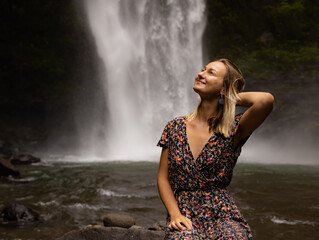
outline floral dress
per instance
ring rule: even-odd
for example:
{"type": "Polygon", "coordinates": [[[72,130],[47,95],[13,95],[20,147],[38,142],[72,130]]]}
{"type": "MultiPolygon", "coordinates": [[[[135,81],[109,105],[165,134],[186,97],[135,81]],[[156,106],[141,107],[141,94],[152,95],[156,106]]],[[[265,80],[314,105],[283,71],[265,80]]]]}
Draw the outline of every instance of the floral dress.
{"type": "Polygon", "coordinates": [[[170,223],[170,218],[167,216],[165,239],[183,239],[202,240],[213,239],[217,240],[226,239],[232,239],[241,240],[252,239],[252,234],[248,224],[239,211],[228,191],[226,187],[230,184],[233,172],[233,169],[240,154],[242,145],[245,143],[248,137],[242,141],[236,149],[234,147],[234,136],[238,128],[242,113],[235,116],[233,128],[229,137],[225,137],[221,135],[212,135],[203,148],[196,160],[194,158],[187,140],[186,127],[186,116],[175,118],[167,123],[157,145],[164,148],[169,147],[168,162],[169,182],[173,191],[181,213],[192,221],[193,225],[193,230],[171,230],[167,227],[170,223]]]}

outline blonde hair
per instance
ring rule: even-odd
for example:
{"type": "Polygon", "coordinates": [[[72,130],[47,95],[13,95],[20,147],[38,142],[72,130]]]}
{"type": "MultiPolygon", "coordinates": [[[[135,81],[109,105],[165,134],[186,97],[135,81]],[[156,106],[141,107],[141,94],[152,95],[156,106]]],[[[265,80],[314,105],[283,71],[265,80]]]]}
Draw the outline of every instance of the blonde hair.
{"type": "MultiPolygon", "coordinates": [[[[224,99],[224,105],[218,104],[217,116],[213,116],[208,119],[209,129],[210,131],[214,131],[216,134],[220,134],[226,137],[230,135],[231,130],[233,126],[235,114],[236,103],[239,99],[238,93],[244,88],[245,84],[245,80],[242,73],[238,67],[229,60],[224,58],[215,61],[224,63],[227,70],[226,74],[223,79],[224,99]]],[[[201,102],[200,102],[194,112],[189,116],[188,120],[192,120],[196,117],[201,106],[201,102]]]]}

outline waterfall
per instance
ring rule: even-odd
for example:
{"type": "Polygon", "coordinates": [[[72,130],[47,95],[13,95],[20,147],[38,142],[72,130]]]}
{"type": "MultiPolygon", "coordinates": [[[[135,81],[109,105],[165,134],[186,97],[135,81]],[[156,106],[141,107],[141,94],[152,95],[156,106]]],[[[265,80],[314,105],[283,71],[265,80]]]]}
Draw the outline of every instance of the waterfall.
{"type": "Polygon", "coordinates": [[[106,103],[105,110],[100,113],[93,122],[94,126],[84,126],[88,130],[81,130],[80,135],[83,140],[81,147],[83,151],[92,156],[98,156],[112,160],[143,160],[150,159],[157,152],[156,143],[166,122],[176,116],[188,114],[193,110],[196,104],[196,96],[193,92],[192,87],[195,76],[202,67],[202,36],[206,21],[204,0],[111,0],[83,0],[90,30],[94,38],[97,51],[103,66],[100,73],[100,78],[104,94],[100,100],[106,103]]]}

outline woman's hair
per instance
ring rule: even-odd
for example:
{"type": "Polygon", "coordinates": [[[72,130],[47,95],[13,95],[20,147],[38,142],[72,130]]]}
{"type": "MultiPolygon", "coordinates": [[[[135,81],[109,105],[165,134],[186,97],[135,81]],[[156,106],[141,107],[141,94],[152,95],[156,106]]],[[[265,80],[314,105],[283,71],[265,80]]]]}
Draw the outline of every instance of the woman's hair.
{"type": "MultiPolygon", "coordinates": [[[[220,134],[226,137],[228,137],[233,126],[235,114],[236,103],[239,98],[238,93],[244,88],[245,84],[245,80],[242,73],[238,67],[229,60],[224,58],[215,61],[224,63],[227,70],[226,74],[223,80],[223,87],[224,91],[222,96],[224,100],[224,104],[218,104],[218,110],[216,116],[211,116],[208,120],[209,127],[210,131],[214,131],[216,134],[220,134]]],[[[188,118],[191,120],[195,118],[199,110],[200,110],[201,102],[200,102],[197,107],[194,113],[188,118]]]]}

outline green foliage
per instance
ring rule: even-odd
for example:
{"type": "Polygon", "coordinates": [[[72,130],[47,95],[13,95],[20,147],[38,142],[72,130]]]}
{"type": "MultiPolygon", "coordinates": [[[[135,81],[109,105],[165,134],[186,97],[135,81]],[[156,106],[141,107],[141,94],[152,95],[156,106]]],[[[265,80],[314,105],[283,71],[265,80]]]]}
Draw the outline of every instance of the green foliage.
{"type": "Polygon", "coordinates": [[[277,48],[264,48],[257,50],[252,51],[247,54],[244,59],[253,67],[257,67],[257,64],[269,68],[282,71],[287,71],[292,70],[297,71],[303,69],[310,70],[306,65],[314,61],[319,61],[319,48],[315,47],[301,47],[296,51],[291,51],[283,49],[277,48]]]}
{"type": "Polygon", "coordinates": [[[312,71],[313,62],[319,62],[319,17],[318,19],[319,6],[314,1],[308,0],[291,0],[269,1],[263,0],[259,1],[247,0],[234,2],[230,0],[208,0],[207,3],[207,27],[204,36],[204,45],[206,46],[204,54],[207,61],[222,57],[230,58],[240,66],[246,74],[246,76],[265,79],[269,76],[269,70],[274,71],[288,71],[292,70],[297,71],[301,70],[312,71]]]}

